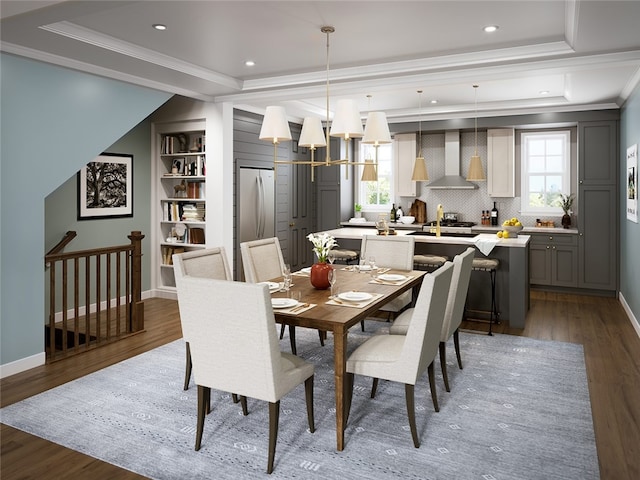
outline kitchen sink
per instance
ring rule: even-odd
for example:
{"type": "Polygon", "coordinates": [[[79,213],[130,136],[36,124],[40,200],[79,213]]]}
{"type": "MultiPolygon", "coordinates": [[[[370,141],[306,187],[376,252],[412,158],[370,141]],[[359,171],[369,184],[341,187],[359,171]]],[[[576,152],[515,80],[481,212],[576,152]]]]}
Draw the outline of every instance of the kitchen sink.
{"type": "MultiPolygon", "coordinates": [[[[472,238],[478,235],[476,233],[456,232],[447,232],[449,233],[442,232],[440,236],[447,237],[463,237],[472,238]]],[[[430,236],[436,236],[436,232],[418,231],[412,232],[407,234],[407,235],[430,236]]]]}

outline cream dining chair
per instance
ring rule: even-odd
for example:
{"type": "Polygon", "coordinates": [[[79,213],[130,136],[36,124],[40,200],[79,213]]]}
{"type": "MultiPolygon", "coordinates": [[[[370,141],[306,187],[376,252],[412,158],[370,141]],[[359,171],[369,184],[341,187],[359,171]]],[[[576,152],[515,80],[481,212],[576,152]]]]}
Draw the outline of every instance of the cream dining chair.
{"type": "MultiPolygon", "coordinates": [[[[285,264],[279,240],[276,236],[271,238],[262,239],[240,243],[240,245],[245,281],[251,283],[255,283],[264,282],[283,275],[284,268],[285,264]]],[[[289,332],[291,349],[293,354],[297,353],[295,338],[295,326],[289,325],[289,332]]],[[[320,343],[324,346],[324,332],[319,332],[320,343]]],[[[280,338],[283,338],[284,328],[284,323],[281,328],[280,338]]]]}
{"type": "MultiPolygon", "coordinates": [[[[439,348],[440,356],[440,361],[444,384],[447,392],[450,392],[446,362],[446,345],[449,339],[453,336],[455,351],[459,368],[463,369],[461,358],[459,340],[459,328],[463,318],[465,303],[469,285],[475,252],[475,248],[469,247],[462,253],[455,256],[453,262],[454,266],[450,290],[448,296],[443,325],[441,332],[439,348]]],[[[390,335],[406,335],[411,318],[413,309],[408,309],[396,319],[390,328],[390,335]]]]}
{"type": "MultiPolygon", "coordinates": [[[[415,238],[410,236],[393,236],[363,235],[361,243],[361,254],[360,258],[366,261],[372,256],[374,257],[376,266],[380,268],[389,268],[408,271],[413,269],[414,262],[415,238]]],[[[383,306],[380,310],[395,318],[396,314],[409,306],[412,300],[412,292],[408,291],[383,306]]],[[[361,321],[361,328],[364,332],[364,321],[361,321]]]]}
{"type": "Polygon", "coordinates": [[[205,417],[211,410],[211,389],[238,393],[243,400],[243,412],[246,416],[246,396],[269,402],[269,438],[267,474],[273,471],[280,410],[280,399],[300,384],[305,383],[307,415],[310,432],[314,432],[313,390],[314,366],[294,355],[280,351],[269,292],[267,286],[192,277],[188,275],[176,278],[180,315],[183,330],[190,339],[194,378],[198,390],[197,423],[195,451],[201,448],[205,417]]]}
{"type": "MultiPolygon", "coordinates": [[[[172,255],[174,274],[176,278],[180,278],[186,275],[198,277],[233,281],[224,247],[216,247],[212,248],[192,251],[172,255]]],[[[187,337],[183,331],[186,348],[186,362],[184,386],[184,390],[188,389],[191,375],[192,365],[190,350],[190,344],[187,337]]]]}
{"type": "Polygon", "coordinates": [[[453,268],[452,262],[448,262],[434,273],[425,274],[408,330],[406,335],[374,335],[361,344],[348,358],[346,364],[348,392],[347,409],[347,420],[351,406],[353,394],[354,374],[370,376],[374,381],[370,397],[374,397],[378,379],[396,381],[404,384],[407,410],[414,446],[419,449],[420,443],[416,430],[414,393],[415,385],[424,372],[428,370],[429,383],[435,410],[439,410],[436,391],[433,362],[438,352],[438,341],[443,321],[447,295],[450,287],[453,268]]]}

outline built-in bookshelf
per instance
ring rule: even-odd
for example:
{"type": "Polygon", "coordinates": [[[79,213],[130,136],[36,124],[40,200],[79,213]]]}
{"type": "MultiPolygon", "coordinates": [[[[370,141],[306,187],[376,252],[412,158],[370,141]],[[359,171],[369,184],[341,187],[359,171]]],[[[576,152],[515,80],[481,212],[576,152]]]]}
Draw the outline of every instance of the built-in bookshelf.
{"type": "Polygon", "coordinates": [[[155,124],[155,174],[157,178],[156,185],[155,206],[157,219],[153,261],[155,262],[157,275],[156,288],[169,290],[175,288],[172,257],[173,254],[191,250],[205,248],[206,204],[206,141],[204,120],[166,124],[155,124]]]}

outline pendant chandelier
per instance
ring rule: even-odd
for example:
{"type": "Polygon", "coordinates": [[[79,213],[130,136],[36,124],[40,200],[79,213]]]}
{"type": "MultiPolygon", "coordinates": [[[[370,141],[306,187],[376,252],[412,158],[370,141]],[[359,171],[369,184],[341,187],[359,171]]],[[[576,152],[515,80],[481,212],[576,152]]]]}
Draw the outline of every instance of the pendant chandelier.
{"type": "Polygon", "coordinates": [[[475,90],[475,153],[471,157],[469,169],[467,177],[467,181],[485,181],[486,177],[483,169],[481,160],[478,154],[477,129],[477,91],[478,85],[472,85],[475,90]]]}
{"type": "Polygon", "coordinates": [[[421,110],[422,90],[418,90],[417,92],[419,95],[419,124],[418,143],[419,141],[418,155],[415,160],[414,165],[411,181],[428,181],[429,179],[426,163],[425,159],[423,155],[422,144],[421,117],[421,110]]]}
{"type": "MultiPolygon", "coordinates": [[[[336,105],[336,110],[332,123],[329,118],[330,104],[329,60],[329,35],[336,30],[331,26],[323,26],[320,31],[326,35],[326,116],[325,131],[323,131],[321,120],[315,117],[305,117],[298,145],[302,147],[309,147],[311,154],[311,160],[279,160],[277,154],[277,147],[279,143],[292,140],[292,137],[284,108],[277,106],[267,106],[258,139],[272,142],[274,146],[274,170],[280,164],[295,165],[311,165],[311,180],[314,181],[314,172],[316,167],[340,165],[350,166],[355,165],[364,165],[362,181],[377,181],[377,161],[378,145],[392,143],[385,112],[369,112],[364,130],[362,124],[360,113],[357,108],[355,101],[347,99],[339,100],[336,105]],[[349,161],[349,143],[352,138],[362,138],[363,143],[373,145],[376,153],[375,161],[369,160],[362,162],[349,161]],[[330,159],[330,137],[342,138],[347,144],[345,159],[330,159]],[[326,153],[324,161],[315,159],[315,150],[319,147],[326,147],[326,153]]],[[[348,167],[344,177],[348,179],[348,167]]]]}

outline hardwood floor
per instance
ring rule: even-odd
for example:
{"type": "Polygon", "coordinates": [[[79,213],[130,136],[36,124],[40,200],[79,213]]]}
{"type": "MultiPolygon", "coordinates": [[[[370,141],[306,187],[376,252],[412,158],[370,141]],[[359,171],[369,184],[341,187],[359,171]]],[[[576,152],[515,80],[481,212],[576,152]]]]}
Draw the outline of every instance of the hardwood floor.
{"type": "MultiPolygon", "coordinates": [[[[617,299],[533,291],[525,330],[510,329],[507,325],[494,326],[494,332],[525,336],[533,338],[578,343],[584,345],[585,357],[601,477],[604,480],[628,480],[640,478],[640,340],[617,299]]],[[[146,331],[117,343],[6,378],[0,381],[2,397],[0,403],[3,407],[179,338],[181,334],[176,302],[163,299],[145,300],[145,321],[146,331]]],[[[39,478],[99,479],[138,479],[143,477],[4,425],[1,425],[1,462],[0,477],[4,480],[39,478]]],[[[488,325],[468,322],[462,325],[467,330],[488,331],[488,325]]]]}

